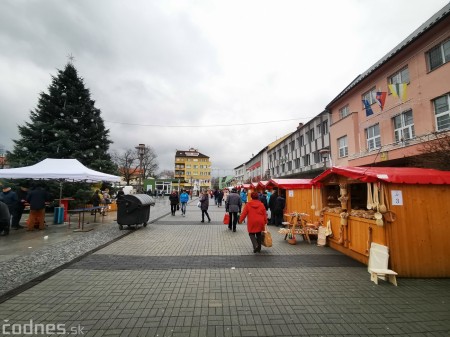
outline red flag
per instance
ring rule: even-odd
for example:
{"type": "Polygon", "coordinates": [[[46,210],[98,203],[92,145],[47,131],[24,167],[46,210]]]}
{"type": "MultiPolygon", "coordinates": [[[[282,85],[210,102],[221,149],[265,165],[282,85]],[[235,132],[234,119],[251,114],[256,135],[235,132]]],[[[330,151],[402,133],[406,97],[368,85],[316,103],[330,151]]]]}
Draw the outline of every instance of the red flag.
{"type": "Polygon", "coordinates": [[[380,91],[376,93],[375,101],[376,100],[382,111],[384,106],[387,93],[388,92],[380,92],[380,91]]]}

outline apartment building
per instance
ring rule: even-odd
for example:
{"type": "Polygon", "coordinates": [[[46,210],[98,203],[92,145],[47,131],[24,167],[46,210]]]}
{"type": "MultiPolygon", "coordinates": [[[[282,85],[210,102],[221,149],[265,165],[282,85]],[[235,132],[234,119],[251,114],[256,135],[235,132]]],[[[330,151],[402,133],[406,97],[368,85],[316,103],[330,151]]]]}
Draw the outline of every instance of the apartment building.
{"type": "Polygon", "coordinates": [[[197,149],[191,148],[188,150],[176,150],[175,159],[175,174],[174,176],[175,180],[179,181],[179,184],[174,184],[174,188],[189,189],[197,194],[201,191],[211,188],[211,163],[209,157],[201,153],[197,149]]]}
{"type": "Polygon", "coordinates": [[[268,180],[270,176],[268,155],[268,151],[269,151],[276,146],[281,142],[287,138],[291,134],[288,134],[272,142],[259,151],[256,155],[252,154],[252,156],[247,162],[240,165],[234,168],[234,181],[236,185],[240,185],[245,183],[254,182],[258,182],[262,180],[268,180]]]}
{"type": "Polygon", "coordinates": [[[356,78],[325,107],[331,113],[330,137],[331,141],[331,155],[334,166],[409,166],[412,158],[420,155],[423,143],[433,140],[437,135],[450,131],[450,3],[423,24],[370,68],[356,78]]]}
{"type": "Polygon", "coordinates": [[[270,178],[313,178],[325,170],[330,164],[329,156],[330,152],[330,143],[329,132],[330,116],[328,111],[324,111],[305,124],[300,123],[295,131],[267,152],[269,164],[269,172],[270,178]]]}

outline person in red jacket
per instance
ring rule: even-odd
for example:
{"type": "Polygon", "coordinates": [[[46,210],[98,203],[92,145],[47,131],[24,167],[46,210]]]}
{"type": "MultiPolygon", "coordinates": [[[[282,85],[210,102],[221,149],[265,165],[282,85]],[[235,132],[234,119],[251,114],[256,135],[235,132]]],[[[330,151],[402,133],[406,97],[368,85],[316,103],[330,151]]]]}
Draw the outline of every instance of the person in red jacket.
{"type": "Polygon", "coordinates": [[[247,229],[254,249],[254,253],[261,251],[261,233],[264,229],[267,222],[267,215],[265,207],[258,197],[258,193],[254,191],[251,195],[251,201],[247,202],[243,210],[239,219],[239,223],[243,222],[246,217],[247,219],[247,229]]]}

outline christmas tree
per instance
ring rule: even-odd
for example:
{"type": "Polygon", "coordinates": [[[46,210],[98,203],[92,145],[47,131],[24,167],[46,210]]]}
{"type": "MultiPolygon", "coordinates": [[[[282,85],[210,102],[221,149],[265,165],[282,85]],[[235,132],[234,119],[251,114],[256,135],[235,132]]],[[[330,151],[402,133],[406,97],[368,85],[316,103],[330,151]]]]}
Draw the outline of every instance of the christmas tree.
{"type": "Polygon", "coordinates": [[[116,175],[117,170],[110,157],[109,146],[112,142],[109,138],[109,131],[105,127],[100,110],[95,107],[95,102],[91,98],[90,91],[85,87],[83,79],[79,77],[77,71],[72,62],[68,62],[64,70],[58,70],[58,76],[52,76],[52,82],[48,89],[48,93],[41,92],[36,109],[30,112],[30,121],[18,127],[21,138],[14,141],[14,150],[7,154],[8,161],[12,168],[31,165],[47,158],[72,158],[78,160],[89,168],[116,175]]]}

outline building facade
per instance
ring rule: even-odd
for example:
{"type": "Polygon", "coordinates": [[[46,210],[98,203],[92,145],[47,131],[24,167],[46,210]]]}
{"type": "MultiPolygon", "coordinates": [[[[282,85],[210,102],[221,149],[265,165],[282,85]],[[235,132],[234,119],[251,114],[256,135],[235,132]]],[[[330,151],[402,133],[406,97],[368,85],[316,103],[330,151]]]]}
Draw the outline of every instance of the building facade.
{"type": "Polygon", "coordinates": [[[327,107],[331,115],[332,123],[330,127],[331,150],[334,166],[410,166],[411,159],[420,155],[423,143],[431,141],[438,135],[450,131],[450,4],[448,4],[364,73],[360,75],[341,92],[327,107]]]}
{"type": "Polygon", "coordinates": [[[324,111],[305,124],[300,123],[297,127],[297,130],[292,133],[282,141],[268,151],[269,170],[270,178],[313,178],[330,166],[329,154],[330,152],[330,137],[329,133],[330,117],[328,111],[324,111]]]}
{"type": "Polygon", "coordinates": [[[177,149],[175,157],[175,173],[174,177],[177,182],[174,186],[175,189],[185,189],[192,190],[193,192],[198,194],[200,191],[209,189],[211,186],[211,162],[209,157],[201,153],[197,149],[191,148],[186,151],[177,149]]]}

